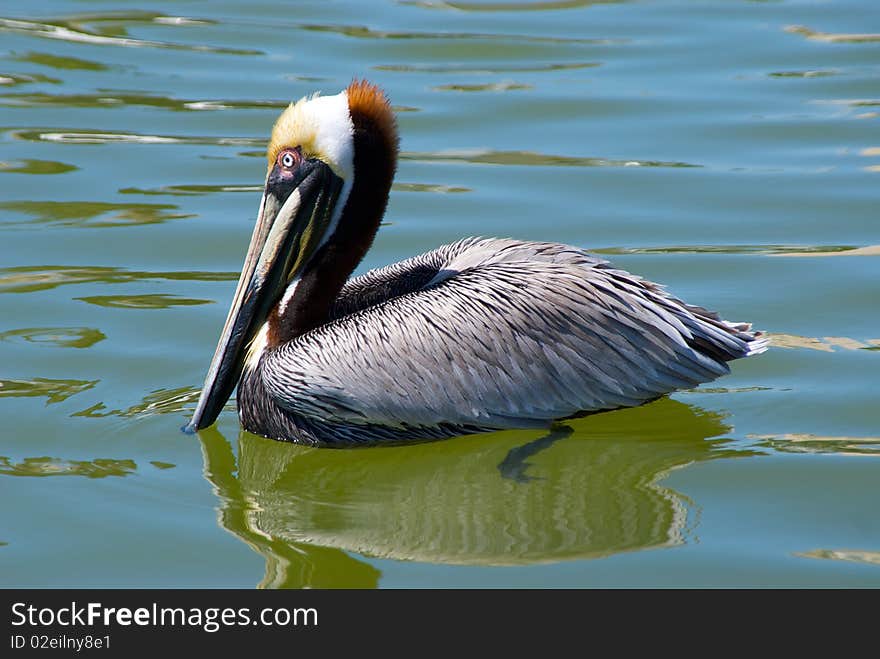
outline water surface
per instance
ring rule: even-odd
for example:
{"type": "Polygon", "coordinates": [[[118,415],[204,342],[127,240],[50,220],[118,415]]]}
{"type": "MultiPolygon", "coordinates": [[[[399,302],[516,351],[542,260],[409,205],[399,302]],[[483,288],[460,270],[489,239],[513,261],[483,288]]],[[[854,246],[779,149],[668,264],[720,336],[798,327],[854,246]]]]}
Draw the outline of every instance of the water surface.
{"type": "Polygon", "coordinates": [[[880,421],[877,375],[880,370],[880,18],[873,0],[809,1],[475,2],[272,2],[165,2],[135,10],[125,3],[51,0],[3,7],[0,23],[0,478],[3,493],[0,562],[3,586],[441,587],[446,586],[880,586],[880,421]],[[733,320],[749,320],[773,336],[774,347],[763,356],[734,364],[731,376],[640,408],[579,419],[562,432],[512,431],[407,447],[336,451],[286,445],[241,432],[232,403],[215,427],[192,438],[178,431],[192,410],[233,291],[260,197],[266,141],[276,115],[288,102],[317,90],[335,94],[357,75],[384,86],[399,116],[402,156],[386,221],[360,270],[390,263],[469,234],[563,241],[585,247],[733,320]]]}

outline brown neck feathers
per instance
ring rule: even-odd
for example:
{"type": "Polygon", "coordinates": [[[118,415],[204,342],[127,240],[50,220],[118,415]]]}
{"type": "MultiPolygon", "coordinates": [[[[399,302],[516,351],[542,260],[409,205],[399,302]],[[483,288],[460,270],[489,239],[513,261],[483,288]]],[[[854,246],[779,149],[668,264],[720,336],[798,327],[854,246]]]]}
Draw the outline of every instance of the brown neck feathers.
{"type": "Polygon", "coordinates": [[[334,234],[314,256],[304,272],[295,292],[282,312],[278,306],[270,313],[268,347],[276,347],[327,322],[332,305],[344,283],[369,250],[384,215],[397,164],[398,138],[396,123],[390,104],[382,91],[370,83],[355,80],[347,89],[350,114],[354,130],[354,182],[334,234]]]}

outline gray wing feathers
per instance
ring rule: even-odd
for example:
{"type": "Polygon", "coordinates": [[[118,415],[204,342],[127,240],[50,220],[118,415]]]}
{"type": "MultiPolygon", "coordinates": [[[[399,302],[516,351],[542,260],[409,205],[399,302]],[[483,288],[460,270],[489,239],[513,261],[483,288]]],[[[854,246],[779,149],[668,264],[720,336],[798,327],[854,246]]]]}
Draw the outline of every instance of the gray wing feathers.
{"type": "Polygon", "coordinates": [[[342,423],[369,423],[401,427],[430,426],[442,423],[497,428],[535,426],[582,412],[636,405],[682,387],[691,387],[729,372],[725,361],[758,351],[746,326],[734,326],[701,308],[688,306],[665,293],[661,287],[611,267],[606,262],[566,245],[471,238],[351,280],[341,296],[336,320],[287,344],[266,359],[265,384],[273,398],[290,412],[342,423]]]}

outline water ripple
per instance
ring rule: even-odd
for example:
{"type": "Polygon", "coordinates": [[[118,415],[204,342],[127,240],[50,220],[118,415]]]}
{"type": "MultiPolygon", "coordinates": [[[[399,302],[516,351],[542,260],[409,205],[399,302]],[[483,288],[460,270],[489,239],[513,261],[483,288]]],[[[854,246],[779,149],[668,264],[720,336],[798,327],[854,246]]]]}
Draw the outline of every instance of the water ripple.
{"type": "Polygon", "coordinates": [[[805,433],[787,433],[776,435],[748,435],[753,439],[762,440],[759,445],[763,447],[786,453],[808,453],[819,454],[830,453],[850,455],[876,456],[880,455],[880,437],[870,436],[824,436],[805,433]]]}
{"type": "Polygon", "coordinates": [[[819,69],[817,70],[781,71],[771,72],[767,74],[769,77],[778,78],[809,78],[828,77],[838,75],[842,72],[836,69],[819,69]]]}
{"type": "Polygon", "coordinates": [[[171,204],[118,203],[75,201],[12,201],[0,203],[0,209],[28,215],[32,219],[18,222],[6,221],[0,222],[2,227],[42,224],[70,227],[105,228],[109,227],[138,226],[163,223],[170,220],[191,218],[195,215],[175,212],[179,207],[171,204]]]}
{"type": "MultiPolygon", "coordinates": [[[[197,145],[265,147],[267,140],[262,138],[188,136],[155,135],[125,132],[106,132],[88,129],[19,128],[11,127],[0,127],[0,133],[8,133],[15,139],[34,142],[47,142],[77,144],[109,144],[116,143],[139,144],[174,144],[197,145]]],[[[265,158],[265,151],[261,154],[265,158]]]]}
{"type": "Polygon", "coordinates": [[[593,167],[619,167],[632,166],[655,167],[701,167],[702,165],[671,161],[637,160],[619,160],[600,158],[564,156],[527,151],[501,151],[485,149],[458,149],[432,152],[404,152],[400,154],[401,159],[423,162],[463,162],[475,164],[482,164],[528,166],[593,167]]]}
{"type": "Polygon", "coordinates": [[[84,476],[88,478],[101,478],[109,476],[126,476],[136,472],[137,466],[133,460],[121,459],[123,460],[98,458],[90,461],[68,460],[43,456],[39,457],[29,457],[18,463],[13,463],[10,458],[0,455],[0,474],[12,476],[38,477],[55,476],[84,476]]]}
{"type": "Polygon", "coordinates": [[[735,245],[685,245],[630,247],[616,247],[590,248],[593,253],[612,255],[651,254],[745,254],[780,256],[822,256],[866,255],[870,253],[880,253],[878,246],[830,245],[741,244],[735,245]]]}
{"type": "Polygon", "coordinates": [[[836,106],[842,108],[837,114],[837,116],[844,117],[852,117],[858,119],[872,119],[877,118],[880,114],[877,109],[880,107],[880,99],[872,98],[843,98],[841,99],[817,99],[810,101],[811,104],[818,105],[836,106]]]}
{"type": "Polygon", "coordinates": [[[161,108],[173,111],[214,111],[232,109],[260,109],[267,108],[282,109],[288,105],[290,101],[260,100],[228,100],[178,99],[154,94],[118,92],[111,90],[99,90],[95,93],[83,94],[18,93],[6,94],[0,97],[0,105],[10,107],[50,107],[113,108],[119,106],[141,106],[161,108]]]}
{"type": "Polygon", "coordinates": [[[5,86],[12,86],[35,83],[40,83],[59,84],[63,81],[59,79],[50,77],[40,74],[0,73],[0,85],[5,86]]]}
{"type": "Polygon", "coordinates": [[[880,566],[880,552],[876,551],[852,550],[840,550],[819,549],[808,552],[794,554],[805,558],[822,559],[826,559],[860,563],[872,565],[880,566]]]}
{"type": "Polygon", "coordinates": [[[114,308],[139,309],[166,309],[178,306],[193,306],[213,303],[212,300],[189,298],[168,294],[144,294],[140,295],[108,295],[79,297],[74,299],[99,306],[114,308]]]}
{"type": "Polygon", "coordinates": [[[31,51],[21,55],[14,56],[12,59],[16,61],[26,62],[62,70],[78,70],[101,71],[107,70],[111,67],[103,63],[67,56],[60,56],[49,53],[31,51]]]}
{"type": "Polygon", "coordinates": [[[299,26],[302,30],[308,31],[333,33],[356,38],[377,39],[424,40],[441,40],[445,41],[462,40],[495,41],[509,41],[517,43],[544,43],[567,44],[613,45],[627,42],[620,39],[552,37],[517,34],[492,33],[450,32],[398,31],[376,30],[365,26],[304,24],[299,26]]]}
{"type": "Polygon", "coordinates": [[[836,247],[826,248],[819,246],[813,249],[790,250],[774,254],[774,256],[799,257],[819,257],[842,256],[880,256],[880,245],[868,245],[859,247],[852,246],[840,248],[836,247]]]}
{"type": "Polygon", "coordinates": [[[174,42],[146,40],[130,37],[125,29],[121,30],[122,36],[105,31],[90,29],[85,23],[106,20],[111,20],[115,22],[141,22],[145,20],[161,24],[176,24],[158,20],[170,18],[157,14],[141,14],[114,14],[52,19],[42,22],[0,17],[0,31],[8,31],[57,40],[94,45],[106,45],[128,47],[157,48],[235,55],[262,55],[263,51],[194,44],[186,44],[174,42]]]}
{"type": "Polygon", "coordinates": [[[9,397],[45,397],[48,404],[58,403],[66,400],[72,396],[94,388],[100,380],[56,379],[51,379],[38,377],[29,380],[19,379],[0,379],[0,398],[9,397]]]}
{"type": "Polygon", "coordinates": [[[23,341],[40,345],[48,344],[57,347],[87,348],[105,339],[106,335],[98,329],[85,327],[53,327],[49,328],[26,328],[16,329],[0,332],[0,341],[23,341]]]}
{"type": "MultiPolygon", "coordinates": [[[[125,409],[108,409],[104,402],[99,402],[85,409],[72,414],[73,417],[99,418],[114,417],[140,419],[157,415],[174,414],[181,414],[192,415],[201,392],[201,387],[180,387],[171,389],[160,389],[147,394],[140,402],[125,409]]],[[[238,408],[233,400],[226,403],[223,408],[225,411],[236,412],[238,408]]]]}
{"type": "Polygon", "coordinates": [[[800,25],[788,25],[783,29],[789,33],[798,34],[804,36],[809,39],[831,43],[861,43],[880,42],[880,33],[829,33],[816,31],[808,27],[800,25]]]}
{"type": "Polygon", "coordinates": [[[772,346],[782,348],[810,349],[825,352],[834,352],[836,348],[847,350],[857,350],[876,351],[880,350],[880,339],[868,339],[864,341],[842,336],[810,337],[775,332],[767,334],[772,346]]]}
{"type": "Polygon", "coordinates": [[[17,173],[39,175],[52,175],[65,173],[78,170],[77,166],[61,162],[53,161],[29,159],[24,160],[0,162],[0,173],[17,173]]]}
{"type": "Polygon", "coordinates": [[[113,284],[154,280],[217,282],[238,280],[239,272],[155,272],[131,271],[116,267],[86,266],[18,266],[16,267],[0,268],[0,293],[25,293],[49,290],[65,285],[91,283],[108,283],[113,284]]]}
{"type": "Polygon", "coordinates": [[[262,192],[263,185],[233,184],[219,184],[215,185],[203,184],[180,184],[163,186],[155,188],[140,188],[132,187],[119,189],[118,192],[122,194],[132,194],[148,196],[161,196],[165,195],[178,196],[190,196],[232,192],[262,192]]]}
{"type": "Polygon", "coordinates": [[[442,91],[471,92],[498,92],[524,90],[532,89],[533,85],[509,82],[501,82],[497,83],[471,84],[448,84],[432,87],[433,90],[442,91]]]}
{"type": "Polygon", "coordinates": [[[477,66],[473,64],[448,63],[440,64],[433,63],[429,64],[407,64],[377,65],[371,68],[376,70],[396,72],[440,73],[445,74],[451,73],[488,75],[499,73],[518,73],[547,72],[591,68],[600,66],[601,62],[579,62],[575,63],[516,64],[497,64],[477,66]]]}
{"type": "Polygon", "coordinates": [[[580,8],[603,4],[621,4],[629,0],[552,0],[512,2],[460,2],[444,0],[402,0],[400,4],[430,9],[449,9],[470,12],[511,12],[560,10],[580,8]]]}
{"type": "MultiPolygon", "coordinates": [[[[176,414],[193,411],[200,394],[200,387],[180,387],[172,389],[159,389],[148,394],[140,402],[125,409],[116,409],[108,410],[106,406],[100,402],[88,408],[72,414],[76,417],[101,418],[113,416],[128,418],[141,418],[164,414],[176,414]]],[[[226,404],[225,409],[235,409],[233,402],[226,404]]]]}
{"type": "Polygon", "coordinates": [[[402,192],[418,192],[441,193],[463,193],[472,191],[471,188],[459,186],[450,186],[442,184],[410,183],[402,182],[392,184],[392,190],[402,192]]]}

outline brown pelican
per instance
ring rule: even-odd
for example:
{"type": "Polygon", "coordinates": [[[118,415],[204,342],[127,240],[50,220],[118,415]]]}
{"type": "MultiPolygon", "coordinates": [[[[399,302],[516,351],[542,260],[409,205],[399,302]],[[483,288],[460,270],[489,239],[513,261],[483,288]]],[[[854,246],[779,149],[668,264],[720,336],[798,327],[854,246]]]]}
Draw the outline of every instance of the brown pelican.
{"type": "Polygon", "coordinates": [[[275,124],[268,149],[268,172],[257,220],[235,295],[192,420],[184,429],[192,431],[212,425],[238,383],[239,416],[245,429],[272,438],[324,447],[428,439],[511,428],[541,428],[568,417],[643,404],[675,390],[695,386],[730,372],[726,362],[765,351],[767,341],[746,324],[729,323],[701,307],[688,305],[654,284],[568,245],[493,238],[467,238],[347,281],[372,243],[384,213],[396,167],[398,139],[394,114],[382,90],[364,81],[356,81],[338,95],[306,97],[285,109],[275,124]]]}

